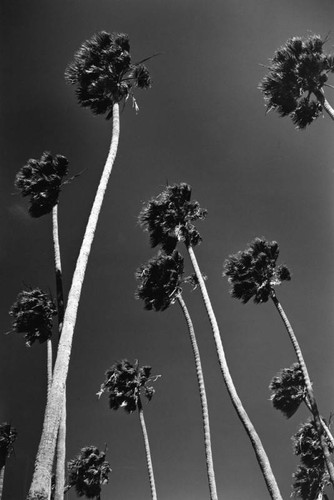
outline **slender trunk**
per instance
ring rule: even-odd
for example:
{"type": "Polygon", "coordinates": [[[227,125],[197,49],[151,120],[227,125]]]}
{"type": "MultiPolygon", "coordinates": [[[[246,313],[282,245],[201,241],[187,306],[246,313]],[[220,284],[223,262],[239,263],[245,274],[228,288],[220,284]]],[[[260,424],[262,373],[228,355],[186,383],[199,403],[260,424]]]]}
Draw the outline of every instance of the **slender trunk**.
{"type": "MultiPolygon", "coordinates": [[[[64,500],[66,449],[66,386],[64,390],[63,407],[58,432],[56,455],[55,491],[55,500],[64,500]]],[[[57,301],[58,326],[59,340],[60,338],[63,324],[64,314],[64,299],[61,258],[59,238],[58,221],[58,203],[53,208],[52,213],[52,217],[54,253],[56,283],[57,301]]]]}
{"type": "Polygon", "coordinates": [[[217,322],[205,284],[192,246],[186,246],[197,278],[211,325],[214,337],[218,357],[221,370],[230,398],[239,418],[242,423],[254,449],[255,454],[263,475],[272,500],[283,500],[274,475],[271,468],[270,463],[260,439],[241,402],[236,390],[231,376],[229,370],[217,322]]]}
{"type": "MultiPolygon", "coordinates": [[[[334,438],[331,432],[326,423],[322,417],[319,418],[321,418],[321,422],[323,429],[327,436],[330,441],[333,448],[334,450],[334,438]]],[[[306,398],[305,400],[304,400],[307,407],[312,414],[312,410],[311,405],[307,397],[306,398]]]]}
{"type": "Polygon", "coordinates": [[[139,395],[138,398],[138,407],[139,417],[143,435],[145,448],[147,465],[149,477],[151,493],[152,500],[157,500],[157,496],[155,482],[152,462],[149,442],[148,435],[145,422],[143,410],[141,400],[139,395]]]}
{"type": "Polygon", "coordinates": [[[206,458],[207,473],[211,500],[218,500],[212,454],[211,440],[209,418],[208,406],[207,402],[206,391],[203,374],[200,355],[193,325],[188,309],[180,292],[178,293],[177,298],[179,304],[182,310],[186,320],[189,332],[195,363],[201,403],[204,433],[205,450],[206,458]]]}
{"type": "Polygon", "coordinates": [[[302,372],[309,402],[311,411],[313,416],[318,435],[331,482],[334,488],[334,467],[331,461],[330,455],[324,434],[321,419],[308,372],[299,344],[291,325],[280,303],[277,298],[274,290],[272,290],[271,295],[272,300],[286,328],[295,352],[300,368],[302,372]]]}
{"type": "Polygon", "coordinates": [[[49,339],[47,341],[47,399],[49,396],[52,380],[52,341],[53,340],[49,339]]]}
{"type": "Polygon", "coordinates": [[[33,499],[40,495],[39,500],[47,499],[47,489],[49,480],[51,476],[52,464],[55,451],[56,439],[63,406],[64,393],[71,351],[72,342],[78,307],[87,263],[96,228],[97,223],[107,185],[117,151],[119,136],[119,106],[116,102],[113,107],[113,129],[111,145],[108,156],[96,194],[87,225],[73,277],[64,318],[61,338],[59,343],[57,357],[54,369],[49,401],[45,413],[42,435],[36,459],[33,478],[28,498],[33,499]]]}
{"type": "Polygon", "coordinates": [[[318,90],[320,91],[314,91],[314,93],[318,100],[325,110],[332,120],[334,120],[334,110],[329,103],[325,97],[323,90],[318,90]]]}
{"type": "Polygon", "coordinates": [[[0,500],[2,499],[3,490],[4,480],[5,469],[5,465],[4,463],[0,470],[0,500]]]}

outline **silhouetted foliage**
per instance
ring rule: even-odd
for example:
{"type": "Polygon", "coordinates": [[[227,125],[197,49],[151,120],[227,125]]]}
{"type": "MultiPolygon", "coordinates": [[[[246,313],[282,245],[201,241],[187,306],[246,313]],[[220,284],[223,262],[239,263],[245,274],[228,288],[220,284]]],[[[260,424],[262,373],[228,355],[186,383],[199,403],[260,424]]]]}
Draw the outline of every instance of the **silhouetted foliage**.
{"type": "Polygon", "coordinates": [[[279,410],[288,418],[293,416],[305,398],[307,394],[302,372],[298,363],[294,363],[291,367],[282,369],[272,380],[269,387],[272,392],[271,400],[275,409],[279,410]]]}
{"type": "Polygon", "coordinates": [[[136,272],[136,277],[139,282],[136,293],[136,297],[142,299],[145,305],[145,309],[149,310],[162,311],[169,307],[175,300],[175,296],[180,289],[184,265],[183,257],[175,250],[172,255],[161,253],[149,260],[147,264],[142,265],[136,272]]]}
{"type": "Polygon", "coordinates": [[[4,466],[7,458],[9,458],[13,450],[13,444],[17,436],[17,432],[15,428],[6,422],[0,423],[0,469],[4,466]]]}
{"type": "Polygon", "coordinates": [[[12,326],[13,331],[20,333],[25,333],[26,346],[30,346],[37,340],[42,343],[51,338],[53,322],[53,318],[57,313],[56,307],[52,299],[44,292],[38,288],[34,289],[24,290],[19,293],[16,300],[10,309],[9,313],[14,319],[12,326]]]}
{"type": "Polygon", "coordinates": [[[153,387],[148,385],[149,382],[152,382],[150,366],[144,366],[140,368],[137,360],[133,366],[128,360],[124,359],[116,363],[109,369],[105,373],[105,379],[98,394],[99,396],[106,391],[109,393],[109,404],[111,409],[116,410],[122,407],[126,412],[131,413],[135,411],[138,407],[138,401],[142,390],[146,398],[150,401],[153,396],[155,391],[153,387]]]}
{"type": "MultiPolygon", "coordinates": [[[[325,467],[325,461],[318,434],[313,420],[308,420],[306,423],[302,424],[300,428],[293,437],[294,454],[300,456],[302,464],[308,467],[325,467]]],[[[326,435],[325,437],[330,454],[334,450],[332,444],[326,435]]]]}
{"type": "Polygon", "coordinates": [[[319,35],[312,35],[306,38],[294,37],[288,40],[281,48],[276,51],[269,67],[269,72],[260,83],[259,88],[263,93],[269,110],[274,109],[283,117],[289,115],[298,128],[303,129],[321,114],[323,108],[319,95],[328,78],[328,73],[334,71],[334,57],[323,53],[324,42],[319,35]]]}
{"type": "Polygon", "coordinates": [[[33,159],[29,159],[26,165],[23,166],[16,175],[15,185],[21,192],[23,196],[30,196],[30,205],[29,212],[32,217],[39,217],[47,213],[51,212],[53,207],[57,204],[61,188],[63,177],[67,175],[68,171],[68,160],[63,155],[57,155],[53,156],[48,152],[44,152],[39,160],[33,159]]]}
{"type": "Polygon", "coordinates": [[[100,452],[98,448],[94,446],[89,446],[81,449],[80,454],[72,460],[68,462],[68,467],[69,477],[68,486],[74,486],[78,496],[85,496],[88,498],[100,498],[101,490],[101,486],[108,483],[108,477],[111,470],[109,463],[105,459],[105,452],[100,452]]]}
{"type": "Polygon", "coordinates": [[[145,65],[141,63],[135,64],[131,63],[130,47],[128,35],[121,33],[109,33],[102,31],[93,35],[91,39],[84,42],[74,56],[74,61],[67,66],[65,73],[65,78],[68,83],[76,85],[76,95],[81,106],[88,107],[96,114],[104,114],[108,112],[107,119],[111,118],[113,104],[127,99],[132,94],[134,86],[143,89],[151,87],[151,80],[148,70],[145,65]]]}
{"type": "Polygon", "coordinates": [[[262,238],[256,238],[245,251],[241,251],[225,260],[223,276],[227,276],[231,287],[231,295],[235,298],[242,300],[243,303],[247,303],[251,298],[257,303],[267,302],[270,296],[273,287],[279,285],[282,281],[291,279],[290,273],[288,269],[285,265],[276,266],[276,262],[279,254],[279,247],[276,241],[269,242],[262,238]]]}
{"type": "Polygon", "coordinates": [[[314,467],[310,468],[303,466],[298,466],[296,471],[293,475],[294,482],[293,483],[293,495],[304,500],[318,500],[319,495],[329,483],[330,485],[329,476],[324,467],[314,467]]]}
{"type": "Polygon", "coordinates": [[[143,208],[139,215],[139,222],[143,228],[149,232],[152,248],[160,244],[166,253],[172,253],[176,246],[178,241],[184,241],[187,246],[196,246],[201,240],[201,236],[192,222],[204,219],[207,213],[205,209],[200,208],[199,203],[190,201],[191,195],[191,187],[185,183],[178,184],[167,186],[165,190],[155,198],[152,198],[143,208]]]}

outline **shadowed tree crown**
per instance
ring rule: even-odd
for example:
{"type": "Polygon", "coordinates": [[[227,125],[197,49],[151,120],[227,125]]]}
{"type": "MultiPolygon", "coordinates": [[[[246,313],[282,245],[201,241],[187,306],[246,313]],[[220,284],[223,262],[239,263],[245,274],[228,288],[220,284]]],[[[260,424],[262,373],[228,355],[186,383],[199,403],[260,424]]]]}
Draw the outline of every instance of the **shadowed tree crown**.
{"type": "Polygon", "coordinates": [[[291,367],[282,369],[272,380],[269,387],[272,392],[271,398],[270,398],[275,409],[279,410],[288,418],[293,416],[305,398],[307,394],[306,388],[304,382],[303,375],[298,363],[294,363],[291,367]]]}
{"type": "Polygon", "coordinates": [[[323,54],[323,46],[325,42],[317,35],[312,35],[306,38],[294,37],[288,40],[281,48],[276,51],[269,67],[269,72],[260,83],[259,88],[263,93],[267,104],[268,111],[272,109],[276,110],[281,117],[289,116],[299,129],[303,129],[319,116],[323,109],[323,88],[328,78],[328,73],[334,71],[334,56],[323,54]]]}
{"type": "Polygon", "coordinates": [[[21,192],[23,196],[30,196],[30,205],[29,212],[32,217],[39,217],[52,211],[53,206],[57,204],[63,178],[68,172],[68,160],[63,155],[57,155],[53,156],[48,152],[44,152],[39,160],[35,159],[29,159],[26,164],[20,169],[15,178],[15,185],[21,192]]]}
{"type": "Polygon", "coordinates": [[[101,490],[101,486],[108,483],[108,477],[111,470],[109,463],[105,459],[105,452],[100,452],[98,448],[94,446],[89,446],[81,449],[80,454],[72,460],[68,462],[68,467],[69,477],[68,486],[74,486],[77,494],[79,497],[85,496],[88,498],[100,498],[101,490]]]}
{"type": "Polygon", "coordinates": [[[191,187],[185,183],[180,184],[170,185],[160,194],[156,198],[152,198],[143,208],[139,215],[139,222],[142,227],[149,232],[152,248],[160,244],[166,253],[171,253],[175,248],[178,241],[184,241],[187,246],[196,246],[201,240],[201,236],[192,222],[204,219],[207,213],[205,209],[200,208],[198,201],[191,202],[191,187]]]}
{"type": "Polygon", "coordinates": [[[38,288],[30,290],[24,290],[19,293],[16,300],[8,313],[13,317],[12,330],[18,333],[25,333],[26,345],[30,347],[37,339],[41,344],[52,337],[53,316],[57,315],[57,310],[55,305],[51,298],[44,292],[38,288]]]}
{"type": "Polygon", "coordinates": [[[17,436],[17,432],[15,428],[9,424],[5,422],[0,424],[0,469],[5,465],[6,460],[11,454],[13,450],[13,444],[17,436]]]}
{"type": "Polygon", "coordinates": [[[330,484],[329,476],[325,469],[321,467],[314,467],[310,468],[303,466],[298,466],[296,473],[293,474],[294,481],[293,486],[293,496],[300,498],[303,500],[316,500],[320,498],[319,496],[323,491],[326,486],[330,484]]]}
{"type": "Polygon", "coordinates": [[[269,242],[263,238],[256,238],[247,249],[229,257],[225,262],[223,276],[227,276],[231,287],[231,295],[236,298],[242,300],[243,303],[247,303],[251,298],[257,303],[267,302],[272,292],[274,286],[281,284],[282,281],[291,279],[290,273],[288,269],[285,265],[276,266],[276,262],[279,254],[279,247],[276,241],[269,242]]]}
{"type": "Polygon", "coordinates": [[[94,114],[104,114],[108,112],[107,119],[111,118],[113,105],[127,99],[136,87],[143,89],[151,87],[151,80],[148,70],[144,64],[140,63],[135,64],[131,63],[130,47],[128,35],[121,33],[110,33],[102,31],[93,35],[91,39],[84,42],[74,56],[74,61],[68,65],[65,71],[65,78],[67,82],[76,86],[76,92],[78,100],[81,106],[90,108],[94,114]]]}
{"type": "MultiPolygon", "coordinates": [[[[294,454],[300,456],[302,464],[309,468],[316,467],[321,467],[325,468],[325,461],[318,434],[314,421],[309,419],[306,423],[302,424],[300,428],[293,437],[294,454]]],[[[333,445],[327,437],[325,437],[330,454],[334,451],[333,445]]]]}
{"type": "Polygon", "coordinates": [[[143,300],[145,309],[159,311],[163,311],[169,307],[175,301],[176,295],[180,290],[184,266],[184,262],[183,258],[179,252],[175,251],[170,255],[161,253],[151,259],[145,264],[138,268],[136,272],[136,277],[139,282],[136,293],[136,297],[143,300]]]}
{"type": "Polygon", "coordinates": [[[128,414],[136,411],[141,392],[143,392],[146,398],[150,401],[154,395],[155,391],[153,387],[147,384],[151,382],[157,377],[151,378],[151,366],[144,366],[139,369],[138,361],[133,365],[126,359],[116,363],[109,369],[105,373],[105,380],[98,393],[99,397],[104,392],[108,391],[109,395],[109,404],[111,409],[118,410],[121,406],[128,414]]]}

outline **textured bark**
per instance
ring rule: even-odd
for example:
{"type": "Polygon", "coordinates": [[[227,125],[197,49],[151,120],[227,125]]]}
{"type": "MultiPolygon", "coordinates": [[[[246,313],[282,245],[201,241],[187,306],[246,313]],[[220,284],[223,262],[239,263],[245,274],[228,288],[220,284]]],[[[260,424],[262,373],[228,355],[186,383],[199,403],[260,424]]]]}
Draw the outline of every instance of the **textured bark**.
{"type": "Polygon", "coordinates": [[[4,481],[5,467],[5,463],[0,469],[0,500],[2,499],[3,489],[4,481]]]}
{"type": "Polygon", "coordinates": [[[189,332],[190,339],[194,357],[197,377],[199,389],[202,412],[204,435],[206,462],[208,480],[211,500],[218,500],[214,468],[213,464],[211,440],[208,405],[207,399],[200,354],[190,314],[180,292],[176,297],[181,308],[186,320],[189,332]]]}
{"type": "Polygon", "coordinates": [[[325,110],[332,120],[334,120],[334,110],[329,103],[325,97],[323,90],[318,90],[320,91],[314,91],[314,93],[316,96],[318,100],[325,110]]]}
{"type": "Polygon", "coordinates": [[[119,104],[113,104],[113,129],[111,145],[108,156],[96,194],[87,225],[73,277],[64,318],[61,338],[59,343],[57,357],[54,369],[49,401],[46,408],[42,435],[36,459],[33,478],[28,498],[33,499],[39,494],[41,500],[47,499],[48,486],[51,476],[52,466],[55,450],[57,433],[62,412],[65,387],[71,351],[73,336],[77,313],[84,277],[100,211],[117,150],[119,135],[119,104]]]}
{"type": "Polygon", "coordinates": [[[330,455],[323,430],[323,426],[314,394],[308,371],[297,339],[290,323],[281,305],[276,296],[274,290],[272,290],[271,297],[276,308],[286,328],[295,352],[299,365],[302,372],[309,402],[311,411],[314,419],[324,457],[331,482],[334,488],[334,467],[331,461],[330,455]]]}
{"type": "Polygon", "coordinates": [[[252,445],[258,462],[266,483],[270,495],[273,500],[283,500],[274,475],[271,468],[270,463],[260,439],[251,421],[244,408],[238,395],[231,376],[226,359],[224,350],[220,335],[219,328],[217,322],[211,303],[194,251],[192,247],[188,246],[187,248],[200,288],[211,325],[214,337],[218,357],[221,370],[225,384],[233,405],[239,418],[243,425],[252,445]]]}
{"type": "Polygon", "coordinates": [[[49,398],[49,396],[52,380],[52,341],[53,340],[49,339],[47,341],[47,394],[49,398]]]}
{"type": "Polygon", "coordinates": [[[144,416],[144,414],[140,397],[138,397],[138,404],[137,402],[138,407],[139,417],[143,435],[146,455],[147,466],[148,470],[149,478],[151,493],[152,500],[157,500],[157,496],[153,468],[151,455],[149,441],[144,416]]]}

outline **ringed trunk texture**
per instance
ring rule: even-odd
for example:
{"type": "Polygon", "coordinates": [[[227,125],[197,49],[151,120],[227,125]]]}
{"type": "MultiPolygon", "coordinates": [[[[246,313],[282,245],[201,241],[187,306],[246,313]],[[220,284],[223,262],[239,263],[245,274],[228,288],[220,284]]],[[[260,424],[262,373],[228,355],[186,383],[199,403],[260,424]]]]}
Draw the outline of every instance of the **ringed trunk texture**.
{"type": "Polygon", "coordinates": [[[187,324],[194,357],[201,402],[203,423],[205,449],[207,473],[211,500],[218,500],[214,468],[213,464],[211,440],[208,405],[207,399],[200,354],[195,333],[190,315],[181,293],[177,293],[177,299],[179,304],[185,317],[187,324]]]}
{"type": "Polygon", "coordinates": [[[151,455],[149,441],[144,416],[144,414],[140,397],[138,395],[138,407],[139,417],[143,435],[145,448],[146,458],[150,484],[151,494],[152,500],[157,500],[157,495],[154,475],[151,455]]]}
{"type": "Polygon", "coordinates": [[[231,376],[229,370],[217,322],[205,284],[192,246],[186,246],[199,284],[212,329],[213,333],[218,357],[221,370],[225,384],[233,405],[241,422],[243,425],[252,445],[258,462],[263,475],[272,500],[283,500],[280,492],[268,458],[261,441],[253,425],[244,408],[238,395],[231,376]]]}
{"type": "Polygon", "coordinates": [[[28,497],[29,500],[33,500],[39,495],[39,500],[47,499],[48,487],[51,476],[52,466],[55,450],[57,434],[63,406],[64,393],[70,358],[73,336],[77,313],[84,277],[100,211],[110,175],[117,151],[119,136],[119,106],[116,102],[113,107],[113,129],[111,145],[106,163],[99,184],[89,218],[73,277],[64,318],[61,338],[59,343],[57,357],[54,369],[49,401],[45,413],[42,435],[35,463],[35,468],[33,478],[28,497]]]}
{"type": "Polygon", "coordinates": [[[310,407],[314,420],[323,453],[331,482],[334,488],[334,467],[330,455],[324,434],[324,430],[312,386],[306,365],[297,339],[290,323],[281,305],[276,296],[274,290],[272,290],[271,295],[272,300],[285,326],[296,354],[297,359],[302,372],[307,393],[310,407]]]}

